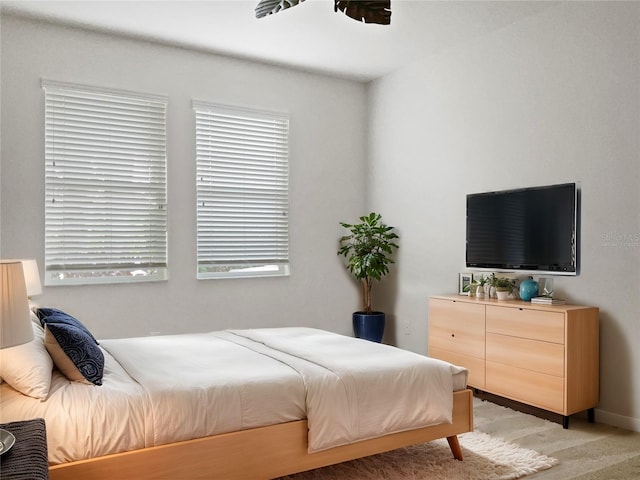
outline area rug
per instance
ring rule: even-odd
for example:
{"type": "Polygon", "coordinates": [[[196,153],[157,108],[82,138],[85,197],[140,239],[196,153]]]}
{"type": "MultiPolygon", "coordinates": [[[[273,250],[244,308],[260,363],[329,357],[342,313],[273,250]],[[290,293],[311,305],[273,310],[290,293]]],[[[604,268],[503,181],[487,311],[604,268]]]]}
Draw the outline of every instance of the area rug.
{"type": "Polygon", "coordinates": [[[512,480],[549,468],[556,464],[557,460],[503,441],[480,432],[471,432],[459,436],[464,458],[463,462],[453,459],[448,443],[444,439],[399,449],[389,452],[293,475],[281,478],[291,480],[512,480]]]}

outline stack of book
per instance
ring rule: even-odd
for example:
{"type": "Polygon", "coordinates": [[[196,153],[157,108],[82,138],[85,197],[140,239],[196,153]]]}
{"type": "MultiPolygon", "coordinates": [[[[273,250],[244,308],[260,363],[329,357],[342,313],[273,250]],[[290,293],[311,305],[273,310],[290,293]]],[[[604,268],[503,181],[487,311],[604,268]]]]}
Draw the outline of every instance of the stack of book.
{"type": "Polygon", "coordinates": [[[550,297],[542,296],[537,296],[539,297],[534,297],[531,299],[531,303],[543,304],[552,305],[561,305],[566,304],[566,300],[564,299],[550,297]]]}

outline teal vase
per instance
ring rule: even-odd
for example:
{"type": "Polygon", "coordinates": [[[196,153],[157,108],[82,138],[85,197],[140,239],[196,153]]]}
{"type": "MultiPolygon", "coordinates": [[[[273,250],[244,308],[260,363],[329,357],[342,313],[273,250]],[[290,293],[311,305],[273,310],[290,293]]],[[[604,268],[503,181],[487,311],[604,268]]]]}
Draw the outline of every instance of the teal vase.
{"type": "Polygon", "coordinates": [[[531,276],[526,280],[522,281],[519,288],[520,298],[525,301],[530,301],[533,297],[538,296],[538,284],[531,276]]]}

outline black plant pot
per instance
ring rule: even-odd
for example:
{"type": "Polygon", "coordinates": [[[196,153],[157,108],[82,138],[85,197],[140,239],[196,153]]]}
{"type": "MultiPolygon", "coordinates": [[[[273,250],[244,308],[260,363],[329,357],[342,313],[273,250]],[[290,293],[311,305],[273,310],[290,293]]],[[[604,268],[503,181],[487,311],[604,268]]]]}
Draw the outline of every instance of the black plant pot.
{"type": "Polygon", "coordinates": [[[376,342],[381,343],[384,332],[385,324],[385,313],[381,312],[373,312],[369,314],[363,311],[353,312],[353,324],[354,332],[356,337],[376,342]]]}

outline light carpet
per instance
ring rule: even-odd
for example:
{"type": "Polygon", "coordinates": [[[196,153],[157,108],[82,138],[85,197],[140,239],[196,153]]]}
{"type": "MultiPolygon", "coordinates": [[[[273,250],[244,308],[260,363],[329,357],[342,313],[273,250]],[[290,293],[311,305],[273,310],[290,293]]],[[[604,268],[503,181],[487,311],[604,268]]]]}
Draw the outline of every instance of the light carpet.
{"type": "Polygon", "coordinates": [[[556,459],[542,455],[532,450],[522,448],[480,432],[471,432],[458,436],[463,451],[464,461],[455,460],[445,439],[399,449],[393,451],[289,476],[281,478],[289,480],[387,480],[391,479],[414,480],[432,479],[443,480],[511,480],[550,468],[557,463],[556,459]]]}

